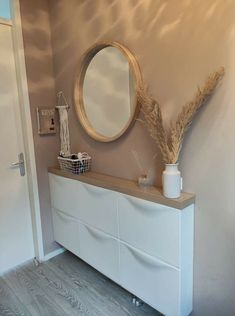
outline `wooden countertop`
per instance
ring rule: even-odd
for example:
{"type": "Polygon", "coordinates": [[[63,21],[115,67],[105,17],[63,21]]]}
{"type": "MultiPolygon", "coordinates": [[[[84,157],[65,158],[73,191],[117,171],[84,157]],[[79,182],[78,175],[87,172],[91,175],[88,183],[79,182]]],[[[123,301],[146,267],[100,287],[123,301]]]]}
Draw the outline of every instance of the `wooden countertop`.
{"type": "Polygon", "coordinates": [[[83,174],[78,175],[67,172],[62,170],[57,167],[49,167],[48,172],[56,175],[71,179],[76,180],[103,188],[108,189],[122,193],[139,198],[157,203],[178,209],[180,210],[191,204],[195,203],[195,195],[193,194],[182,192],[180,198],[175,199],[171,199],[164,197],[162,193],[162,189],[153,186],[145,187],[140,187],[137,182],[107,175],[90,171],[83,174]]]}

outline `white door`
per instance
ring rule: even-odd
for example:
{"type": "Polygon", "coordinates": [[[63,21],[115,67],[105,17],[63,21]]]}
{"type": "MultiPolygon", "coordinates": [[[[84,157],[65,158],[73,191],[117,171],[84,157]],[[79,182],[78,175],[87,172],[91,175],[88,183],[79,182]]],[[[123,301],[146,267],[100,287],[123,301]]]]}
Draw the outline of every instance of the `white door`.
{"type": "Polygon", "coordinates": [[[18,154],[24,152],[18,95],[13,47],[12,36],[12,26],[6,25],[0,23],[0,274],[34,257],[34,252],[32,228],[28,189],[26,176],[21,176],[19,166],[11,166],[11,164],[18,161],[18,154]]]}

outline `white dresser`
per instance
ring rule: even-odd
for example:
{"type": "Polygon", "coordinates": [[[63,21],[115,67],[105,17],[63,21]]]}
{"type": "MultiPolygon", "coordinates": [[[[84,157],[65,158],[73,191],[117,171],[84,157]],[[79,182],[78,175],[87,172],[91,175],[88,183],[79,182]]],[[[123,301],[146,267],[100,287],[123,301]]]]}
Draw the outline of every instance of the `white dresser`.
{"type": "Polygon", "coordinates": [[[145,190],[138,187],[134,182],[89,172],[83,175],[71,175],[58,169],[49,168],[49,173],[55,240],[64,247],[69,250],[99,271],[165,315],[170,316],[188,316],[192,310],[193,261],[194,195],[184,193],[180,199],[170,200],[163,197],[155,187],[145,190]]]}

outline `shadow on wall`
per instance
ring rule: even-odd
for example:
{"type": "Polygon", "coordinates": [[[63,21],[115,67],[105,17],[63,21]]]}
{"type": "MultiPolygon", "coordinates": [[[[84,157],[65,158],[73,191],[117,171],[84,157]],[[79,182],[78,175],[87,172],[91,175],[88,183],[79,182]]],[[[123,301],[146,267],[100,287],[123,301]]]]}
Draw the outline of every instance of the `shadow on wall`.
{"type": "MultiPolygon", "coordinates": [[[[174,0],[170,1],[164,0],[49,0],[56,85],[58,91],[63,89],[71,105],[73,101],[73,86],[76,69],[83,53],[97,41],[119,41],[129,48],[137,57],[145,80],[154,96],[162,106],[166,124],[177,115],[184,103],[191,99],[197,86],[203,83],[209,73],[224,65],[227,72],[224,80],[208,104],[197,117],[188,133],[181,156],[181,169],[183,173],[186,190],[196,192],[197,198],[195,238],[194,305],[194,315],[203,316],[219,315],[233,316],[235,312],[234,291],[235,278],[233,268],[235,264],[234,244],[235,240],[234,223],[235,190],[233,176],[235,154],[234,139],[235,96],[234,91],[235,63],[235,0],[174,0]]],[[[93,170],[131,179],[136,179],[139,174],[138,167],[133,158],[132,151],[136,151],[144,165],[151,166],[151,174],[156,183],[160,184],[161,180],[160,172],[162,168],[160,154],[154,162],[152,158],[157,150],[144,127],[138,123],[124,136],[114,143],[102,144],[94,141],[87,136],[80,126],[72,108],[69,115],[72,146],[74,151],[88,151],[93,157],[93,170]]]]}
{"type": "MultiPolygon", "coordinates": [[[[163,113],[166,124],[177,115],[182,105],[192,97],[198,84],[203,83],[208,74],[223,63],[224,48],[228,43],[226,32],[233,18],[233,1],[228,1],[226,7],[223,1],[200,1],[182,0],[179,5],[178,1],[139,0],[95,0],[78,1],[50,0],[52,37],[57,90],[64,90],[69,99],[69,104],[73,103],[73,92],[74,76],[82,55],[90,46],[99,41],[116,40],[130,48],[137,56],[144,78],[154,97],[158,99],[163,108],[163,113]],[[217,37],[222,38],[223,43],[218,44],[217,37]],[[221,25],[220,30],[216,29],[216,25],[221,25]],[[216,32],[218,36],[210,36],[216,32]],[[210,55],[210,51],[213,56],[213,61],[210,55]]],[[[138,177],[138,167],[133,161],[131,150],[136,150],[143,160],[145,165],[151,164],[151,173],[157,184],[161,183],[161,178],[155,176],[160,173],[162,167],[160,155],[144,127],[137,123],[132,130],[118,141],[112,144],[102,144],[94,142],[84,133],[78,122],[73,108],[70,112],[70,119],[72,147],[74,151],[83,150],[89,151],[94,158],[93,166],[94,170],[134,179],[138,177]],[[159,163],[151,161],[157,151],[159,163]],[[120,153],[126,159],[120,160],[120,153]]]]}

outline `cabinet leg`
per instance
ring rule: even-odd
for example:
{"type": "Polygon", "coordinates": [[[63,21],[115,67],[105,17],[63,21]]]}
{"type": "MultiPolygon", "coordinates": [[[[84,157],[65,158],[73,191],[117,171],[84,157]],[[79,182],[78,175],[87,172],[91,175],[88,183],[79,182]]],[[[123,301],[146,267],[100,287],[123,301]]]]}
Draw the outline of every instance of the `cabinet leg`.
{"type": "Polygon", "coordinates": [[[39,266],[40,262],[38,261],[36,257],[33,259],[34,264],[36,267],[39,266]]]}
{"type": "Polygon", "coordinates": [[[139,307],[143,305],[143,301],[136,297],[137,296],[132,296],[132,303],[137,307],[139,307]]]}

